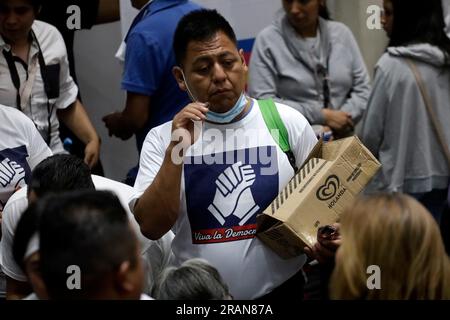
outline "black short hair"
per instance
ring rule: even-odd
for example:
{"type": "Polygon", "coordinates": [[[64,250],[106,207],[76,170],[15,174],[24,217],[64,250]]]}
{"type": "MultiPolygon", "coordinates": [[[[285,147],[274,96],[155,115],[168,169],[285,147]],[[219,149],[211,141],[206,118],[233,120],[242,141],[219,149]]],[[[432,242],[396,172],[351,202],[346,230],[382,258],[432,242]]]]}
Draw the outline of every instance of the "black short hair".
{"type": "Polygon", "coordinates": [[[102,285],[107,277],[113,272],[118,270],[122,262],[129,261],[133,268],[137,262],[137,239],[131,227],[125,210],[116,196],[109,192],[103,191],[77,191],[56,196],[51,195],[39,201],[37,208],[41,213],[39,233],[40,237],[40,266],[43,279],[51,299],[88,299],[102,290],[102,285]],[[72,265],[79,266],[81,273],[81,290],[70,290],[67,286],[67,268],[72,265]]]}
{"type": "Polygon", "coordinates": [[[406,1],[402,0],[391,0],[393,7],[393,13],[394,17],[391,37],[389,46],[406,46],[411,44],[426,43],[439,47],[444,52],[450,55],[450,40],[444,31],[445,25],[441,0],[410,0],[406,1]]]}
{"type": "Polygon", "coordinates": [[[34,191],[39,198],[49,193],[59,193],[74,190],[94,190],[95,188],[91,176],[90,168],[85,164],[83,160],[75,156],[63,154],[59,154],[50,157],[42,161],[32,172],[31,179],[28,188],[28,192],[34,191]]]}
{"type": "Polygon", "coordinates": [[[31,3],[36,13],[40,9],[42,5],[45,0],[31,0],[31,3]]]}
{"type": "MultiPolygon", "coordinates": [[[[45,0],[27,0],[31,6],[32,6],[35,13],[37,14],[40,9],[42,5],[45,0]]],[[[0,0],[0,5],[2,5],[4,4],[6,0],[0,0]]]]}
{"type": "Polygon", "coordinates": [[[219,32],[225,33],[233,43],[237,44],[237,39],[232,27],[224,17],[215,10],[203,9],[199,10],[196,10],[184,16],[179,22],[175,32],[173,45],[176,61],[178,65],[181,65],[186,55],[188,45],[192,41],[206,41],[211,39],[219,32]]]}

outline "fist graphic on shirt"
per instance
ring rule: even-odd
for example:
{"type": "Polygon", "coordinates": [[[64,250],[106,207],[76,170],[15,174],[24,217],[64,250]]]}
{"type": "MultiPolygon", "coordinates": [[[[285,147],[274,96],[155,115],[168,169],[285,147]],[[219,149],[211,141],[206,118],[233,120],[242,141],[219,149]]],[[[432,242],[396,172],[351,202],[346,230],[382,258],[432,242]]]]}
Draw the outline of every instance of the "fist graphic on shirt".
{"type": "Polygon", "coordinates": [[[24,182],[26,173],[24,168],[18,163],[7,158],[5,158],[0,164],[0,185],[3,187],[12,186],[14,189],[20,186],[21,182],[24,182]]]}
{"type": "Polygon", "coordinates": [[[213,203],[207,208],[219,222],[223,225],[225,224],[225,219],[232,215],[237,216],[240,220],[240,226],[244,225],[253,215],[259,208],[254,199],[250,188],[253,184],[256,178],[254,171],[250,165],[243,165],[242,162],[237,162],[226,169],[220,174],[215,183],[216,185],[216,191],[213,203]]]}

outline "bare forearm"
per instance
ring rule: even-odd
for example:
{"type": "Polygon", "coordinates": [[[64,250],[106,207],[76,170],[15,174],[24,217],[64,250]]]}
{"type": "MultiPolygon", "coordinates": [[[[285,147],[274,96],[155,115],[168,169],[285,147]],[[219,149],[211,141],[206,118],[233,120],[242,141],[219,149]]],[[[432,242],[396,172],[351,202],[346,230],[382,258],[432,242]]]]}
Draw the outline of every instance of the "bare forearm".
{"type": "Polygon", "coordinates": [[[6,300],[20,300],[26,297],[30,294],[32,293],[32,289],[28,282],[24,282],[18,281],[7,276],[6,278],[7,290],[6,300]]]}
{"type": "Polygon", "coordinates": [[[171,144],[167,150],[163,163],[159,172],[150,186],[139,199],[135,207],[134,213],[143,234],[147,237],[153,240],[157,240],[170,230],[177,220],[179,215],[180,207],[180,190],[181,182],[182,164],[175,164],[172,160],[172,156],[173,144],[171,144]]]}
{"type": "Polygon", "coordinates": [[[63,123],[84,143],[87,144],[92,141],[98,141],[99,138],[82,104],[77,100],[74,104],[66,109],[58,111],[58,116],[63,123]]]}
{"type": "Polygon", "coordinates": [[[97,24],[101,24],[106,23],[118,21],[120,18],[120,4],[119,0],[100,0],[99,5],[98,14],[96,22],[97,24]]]}

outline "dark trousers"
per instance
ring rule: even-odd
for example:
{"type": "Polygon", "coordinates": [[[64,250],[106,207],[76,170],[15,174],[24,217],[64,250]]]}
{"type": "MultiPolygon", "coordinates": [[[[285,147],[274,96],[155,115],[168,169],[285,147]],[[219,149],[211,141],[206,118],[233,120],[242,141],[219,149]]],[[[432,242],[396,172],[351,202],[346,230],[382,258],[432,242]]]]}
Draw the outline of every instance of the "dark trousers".
{"type": "Polygon", "coordinates": [[[442,215],[447,205],[447,201],[448,189],[444,189],[442,190],[433,190],[429,192],[425,193],[415,194],[409,194],[413,197],[420,202],[428,209],[435,219],[440,226],[441,222],[442,215]]]}
{"type": "Polygon", "coordinates": [[[268,303],[275,301],[302,301],[304,296],[304,291],[305,279],[301,269],[292,277],[269,293],[261,297],[256,299],[256,301],[268,303]]]}

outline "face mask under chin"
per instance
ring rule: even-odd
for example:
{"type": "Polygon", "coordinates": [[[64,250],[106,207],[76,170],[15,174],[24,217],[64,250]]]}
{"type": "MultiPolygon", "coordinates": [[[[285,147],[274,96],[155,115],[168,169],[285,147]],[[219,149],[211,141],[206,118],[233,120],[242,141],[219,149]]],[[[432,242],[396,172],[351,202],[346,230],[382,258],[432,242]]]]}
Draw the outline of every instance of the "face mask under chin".
{"type": "MultiPolygon", "coordinates": [[[[215,123],[224,124],[231,123],[236,117],[240,115],[245,108],[247,101],[245,94],[242,92],[239,98],[233,107],[228,111],[224,113],[220,113],[209,111],[206,115],[206,121],[215,123]]],[[[182,75],[188,94],[190,98],[193,102],[199,102],[199,100],[195,98],[190,89],[183,70],[181,70],[182,75]]]]}

